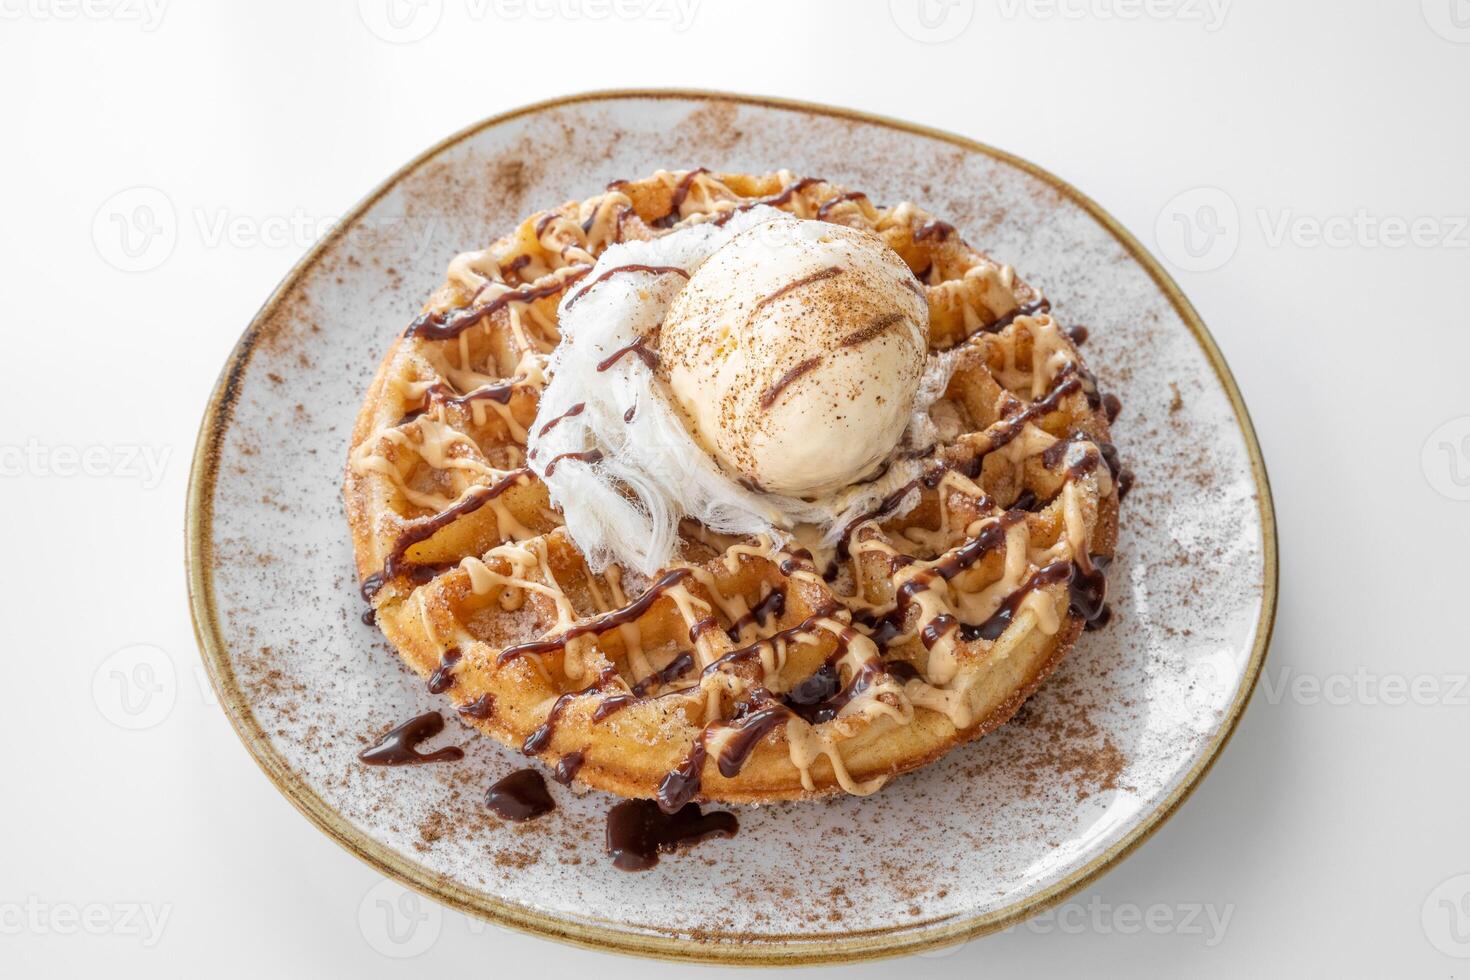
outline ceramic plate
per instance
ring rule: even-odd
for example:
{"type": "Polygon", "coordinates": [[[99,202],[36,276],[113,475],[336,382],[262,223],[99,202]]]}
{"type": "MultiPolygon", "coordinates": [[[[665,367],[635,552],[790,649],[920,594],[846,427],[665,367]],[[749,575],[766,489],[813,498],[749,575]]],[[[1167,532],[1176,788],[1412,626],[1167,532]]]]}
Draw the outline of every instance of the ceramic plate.
{"type": "Polygon", "coordinates": [[[1237,390],[1205,327],[1161,267],[1095,203],[1035,166],[965,139],[885,119],[811,105],[706,93],[613,92],[556,100],[488,120],[436,146],[387,180],[293,270],[248,328],[226,367],[203,420],[191,483],[187,529],[193,614],[205,661],[233,724],[270,779],[323,830],[381,871],[441,902],[504,924],[604,949],[701,960],[796,963],[849,959],[928,948],[1003,927],[1067,896],[1119,859],[1167,817],[1202,776],[1237,722],[1264,658],[1275,601],[1274,523],[1262,460],[1237,390]],[[1088,363],[1125,404],[1114,434],[1138,481],[1127,500],[1111,583],[1115,616],[1108,629],[1088,634],[1011,724],[868,797],[739,809],[739,836],[705,843],[640,875],[615,870],[602,850],[609,797],[552,787],[560,808],[527,825],[500,824],[481,803],[485,788],[526,760],[451,720],[445,738],[465,745],[462,763],[388,769],[361,766],[355,754],[385,728],[446,703],[429,695],[362,615],[339,487],[353,419],[379,360],[460,251],[485,245],[532,211],[599,192],[609,180],[698,165],[751,173],[784,167],[867,191],[876,201],[916,200],[1046,291],[1061,322],[1089,326],[1088,363]]]}

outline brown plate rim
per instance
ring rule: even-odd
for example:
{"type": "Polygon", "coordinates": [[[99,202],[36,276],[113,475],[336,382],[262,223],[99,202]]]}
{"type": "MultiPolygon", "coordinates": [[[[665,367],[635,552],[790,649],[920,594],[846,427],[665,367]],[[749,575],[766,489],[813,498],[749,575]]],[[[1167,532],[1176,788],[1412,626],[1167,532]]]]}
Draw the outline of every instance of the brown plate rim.
{"type": "Polygon", "coordinates": [[[694,89],[615,89],[587,92],[541,101],[484,119],[438,142],[398,170],[356,205],[291,270],[259,310],[235,346],[206,404],[191,465],[185,521],[186,571],[191,617],[202,659],[220,703],[250,754],[280,792],[333,840],[384,875],[447,906],[497,924],[587,948],[668,959],[734,965],[819,965],[915,953],[969,940],[1022,922],[1080,891],[1146,841],[1189,797],[1233,735],[1263,667],[1275,622],[1279,569],[1275,515],[1265,463],[1250,416],[1224,357],[1191,303],[1156,259],[1104,209],[1068,183],[1024,159],[963,136],[875,114],[799,100],[694,89]],[[1263,539],[1263,589],[1255,645],[1235,697],[1216,736],[1172,793],[1108,850],[1051,887],[993,912],[968,918],[953,917],[925,925],[824,937],[819,948],[792,948],[771,937],[723,937],[707,942],[641,934],[614,926],[571,921],[467,889],[402,856],[355,827],[311,789],[268,740],[235,677],[215,604],[212,553],[213,504],[220,452],[244,372],[266,325],[288,294],[338,238],[405,177],[446,150],[490,128],[521,117],[572,104],[629,99],[715,100],[858,121],[946,142],[967,151],[983,153],[1040,179],[1085,210],[1149,273],[1199,343],[1229,398],[1248,451],[1257,488],[1263,539]]]}

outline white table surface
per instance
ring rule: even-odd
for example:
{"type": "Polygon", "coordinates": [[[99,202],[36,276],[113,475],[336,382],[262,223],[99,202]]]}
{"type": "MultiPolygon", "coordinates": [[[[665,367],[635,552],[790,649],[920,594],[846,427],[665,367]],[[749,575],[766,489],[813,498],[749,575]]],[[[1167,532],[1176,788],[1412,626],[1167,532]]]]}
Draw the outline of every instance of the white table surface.
{"type": "Polygon", "coordinates": [[[575,0],[340,0],[331,3],[0,0],[0,284],[6,345],[0,394],[0,493],[5,515],[0,714],[8,746],[0,818],[0,976],[378,977],[428,972],[667,977],[684,968],[562,947],[421,904],[415,918],[385,919],[379,877],[310,826],[260,773],[207,693],[185,604],[182,521],[189,452],[215,374],[251,315],[324,226],[420,149],[478,118],[539,99],[591,88],[683,85],[797,97],[861,108],[959,132],[1023,155],[1077,184],[1162,255],[1217,337],[1251,406],[1274,483],[1282,556],[1281,611],[1263,681],[1232,743],[1194,797],[1139,852],[1058,910],[1010,931],[920,959],[851,966],[849,976],[1284,974],[1462,976],[1470,972],[1470,726],[1466,555],[1470,545],[1470,247],[1469,4],[1464,0],[1305,2],[1250,0],[922,0],[815,3],[619,0],[643,17],[597,19],[575,0]]]}

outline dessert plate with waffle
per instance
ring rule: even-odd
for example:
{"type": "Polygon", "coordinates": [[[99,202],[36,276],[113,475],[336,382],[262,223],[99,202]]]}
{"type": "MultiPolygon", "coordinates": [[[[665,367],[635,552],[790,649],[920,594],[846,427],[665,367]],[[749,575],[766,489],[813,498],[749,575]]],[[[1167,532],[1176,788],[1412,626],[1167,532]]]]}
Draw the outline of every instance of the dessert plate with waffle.
{"type": "Polygon", "coordinates": [[[301,262],[251,325],[226,369],[203,423],[192,482],[188,535],[193,611],[207,666],[231,720],[273,782],[329,834],[398,881],[475,915],[576,943],[650,955],[730,962],[823,962],[926,949],[994,930],[1065,898],[1131,850],[1180,804],[1230,737],[1264,657],[1275,603],[1274,523],[1260,453],[1228,369],[1198,317],[1156,262],[1094,203],[1037,167],[958,137],[826,107],[699,93],[623,92],[567,98],[489,120],[438,145],[391,178],[301,262]]]}

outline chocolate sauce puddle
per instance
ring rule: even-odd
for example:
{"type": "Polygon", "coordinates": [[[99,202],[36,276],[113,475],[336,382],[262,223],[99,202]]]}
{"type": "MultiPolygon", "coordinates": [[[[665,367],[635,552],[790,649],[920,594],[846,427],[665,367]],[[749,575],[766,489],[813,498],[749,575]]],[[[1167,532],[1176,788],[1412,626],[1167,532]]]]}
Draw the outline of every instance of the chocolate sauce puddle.
{"type": "Polygon", "coordinates": [[[714,837],[734,837],[738,831],[738,821],[734,814],[722,810],[704,814],[696,803],[688,803],[670,815],[662,812],[657,804],[650,800],[633,799],[623,801],[614,806],[608,814],[606,835],[608,852],[615,867],[627,871],[644,871],[656,866],[660,855],[674,852],[714,837]]]}
{"type": "Polygon", "coordinates": [[[523,822],[552,812],[556,807],[540,772],[532,769],[523,769],[512,773],[492,785],[488,791],[485,803],[490,810],[503,819],[514,822],[523,822]]]}
{"type": "Polygon", "coordinates": [[[463,750],[457,746],[448,746],[429,753],[419,753],[416,748],[419,743],[440,734],[444,727],[444,720],[438,711],[430,711],[408,721],[386,733],[377,743],[358,754],[359,760],[368,765],[391,766],[421,764],[445,761],[456,761],[463,758],[463,750]]]}

